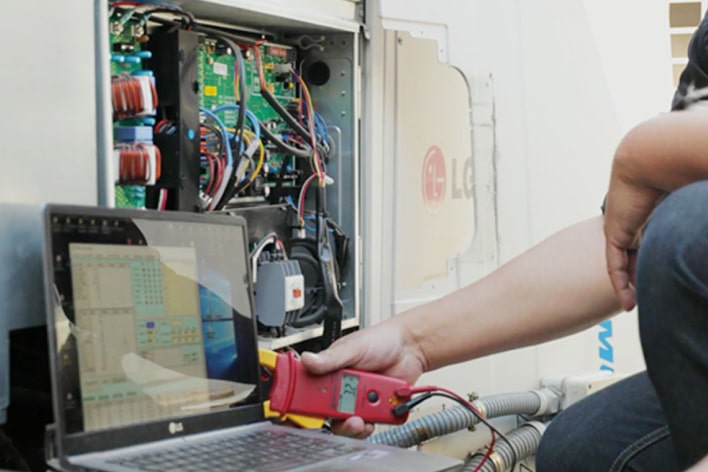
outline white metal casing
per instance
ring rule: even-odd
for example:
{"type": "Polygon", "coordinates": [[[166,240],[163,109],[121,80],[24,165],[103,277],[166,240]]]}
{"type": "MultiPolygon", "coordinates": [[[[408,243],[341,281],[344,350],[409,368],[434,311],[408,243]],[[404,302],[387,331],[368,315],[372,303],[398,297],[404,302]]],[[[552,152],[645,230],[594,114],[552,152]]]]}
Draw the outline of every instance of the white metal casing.
{"type": "MultiPolygon", "coordinates": [[[[396,39],[402,35],[384,32],[386,27],[404,30],[413,38],[432,38],[437,41],[436,57],[420,58],[419,67],[435,67],[435,60],[447,61],[467,79],[470,88],[472,141],[474,146],[476,231],[467,248],[447,254],[432,241],[417,254],[438,253],[439,277],[426,280],[416,288],[400,289],[395,286],[402,273],[410,279],[410,264],[403,271],[399,255],[387,256],[387,248],[396,247],[420,227],[401,224],[400,199],[416,205],[410,193],[419,183],[401,189],[400,168],[411,162],[411,155],[399,155],[395,134],[388,132],[374,145],[381,156],[393,156],[393,165],[383,164],[377,177],[384,207],[376,210],[384,224],[378,238],[386,243],[381,252],[385,266],[375,270],[391,275],[392,287],[385,287],[376,307],[367,306],[367,317],[378,310],[380,319],[442,295],[480,277],[562,227],[598,214],[608,181],[612,154],[623,133],[642,120],[668,109],[672,92],[666,1],[621,1],[551,0],[539,3],[510,0],[473,2],[380,0],[373,16],[369,5],[372,54],[383,68],[382,97],[395,96],[396,39]],[[491,124],[492,132],[474,130],[491,124]],[[635,21],[640,11],[642,22],[635,21]]],[[[440,383],[462,392],[473,390],[482,394],[536,387],[542,375],[606,369],[632,373],[643,368],[634,314],[624,314],[607,323],[559,341],[454,366],[426,375],[425,383],[440,383]]],[[[396,105],[382,98],[383,118],[373,116],[366,130],[381,128],[396,115],[396,105]]],[[[438,228],[440,232],[459,231],[459,221],[452,220],[438,228]]],[[[438,93],[417,75],[420,93],[438,93]]],[[[434,117],[420,126],[446,126],[444,118],[434,117]]],[[[404,210],[425,216],[424,207],[404,210]]],[[[364,222],[371,216],[365,203],[363,213],[364,222]]]]}

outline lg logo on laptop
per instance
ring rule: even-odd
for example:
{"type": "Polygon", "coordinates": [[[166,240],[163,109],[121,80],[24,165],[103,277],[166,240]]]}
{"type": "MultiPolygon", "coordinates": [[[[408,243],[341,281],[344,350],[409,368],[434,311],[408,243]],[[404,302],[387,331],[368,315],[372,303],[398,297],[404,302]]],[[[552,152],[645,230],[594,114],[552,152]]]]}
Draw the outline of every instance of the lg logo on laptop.
{"type": "Polygon", "coordinates": [[[184,427],[182,423],[180,422],[170,422],[168,426],[168,429],[170,433],[174,435],[174,434],[183,432],[184,431],[184,427]]]}

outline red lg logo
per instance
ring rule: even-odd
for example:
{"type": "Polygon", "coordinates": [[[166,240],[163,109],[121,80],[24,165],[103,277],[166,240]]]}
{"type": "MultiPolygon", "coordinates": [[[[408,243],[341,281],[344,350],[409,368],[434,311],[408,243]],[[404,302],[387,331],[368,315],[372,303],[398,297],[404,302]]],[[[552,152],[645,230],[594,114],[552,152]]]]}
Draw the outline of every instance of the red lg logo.
{"type": "Polygon", "coordinates": [[[431,146],[427,152],[424,160],[422,172],[422,187],[423,197],[427,207],[432,213],[436,212],[444,201],[446,186],[446,172],[445,161],[442,152],[438,146],[431,146]]]}

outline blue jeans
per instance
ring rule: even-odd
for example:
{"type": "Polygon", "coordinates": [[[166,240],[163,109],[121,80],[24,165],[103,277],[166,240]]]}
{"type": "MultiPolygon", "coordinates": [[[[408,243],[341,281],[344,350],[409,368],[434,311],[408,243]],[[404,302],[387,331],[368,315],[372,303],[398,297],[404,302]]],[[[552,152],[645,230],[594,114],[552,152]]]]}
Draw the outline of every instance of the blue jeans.
{"type": "Polygon", "coordinates": [[[708,181],[701,181],[676,190],[658,206],[646,228],[639,251],[636,280],[640,333],[647,370],[596,393],[563,411],[552,421],[542,439],[538,452],[536,466],[538,472],[591,472],[618,471],[669,472],[682,470],[697,462],[708,453],[708,181]]]}

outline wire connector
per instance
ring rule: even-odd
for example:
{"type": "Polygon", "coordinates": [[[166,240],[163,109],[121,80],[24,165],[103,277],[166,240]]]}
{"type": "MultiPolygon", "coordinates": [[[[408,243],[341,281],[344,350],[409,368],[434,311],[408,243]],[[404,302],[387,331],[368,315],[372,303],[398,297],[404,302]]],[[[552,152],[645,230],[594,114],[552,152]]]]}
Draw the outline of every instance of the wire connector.
{"type": "MultiPolygon", "coordinates": [[[[419,396],[406,402],[399,404],[392,408],[392,412],[394,416],[403,416],[409,413],[413,408],[429,398],[433,396],[433,392],[425,392],[419,396]]],[[[400,396],[398,391],[406,390],[410,391],[410,389],[397,389],[396,394],[400,396]]]]}

